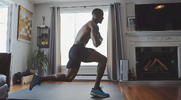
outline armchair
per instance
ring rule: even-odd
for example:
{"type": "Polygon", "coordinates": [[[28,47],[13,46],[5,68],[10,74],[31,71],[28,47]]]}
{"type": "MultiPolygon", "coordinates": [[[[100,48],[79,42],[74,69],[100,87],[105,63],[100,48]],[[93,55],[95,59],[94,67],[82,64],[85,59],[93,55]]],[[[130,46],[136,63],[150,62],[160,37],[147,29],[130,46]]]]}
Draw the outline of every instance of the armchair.
{"type": "Polygon", "coordinates": [[[6,99],[8,96],[8,92],[10,88],[10,69],[11,57],[11,53],[0,53],[0,99],[6,99]]]}

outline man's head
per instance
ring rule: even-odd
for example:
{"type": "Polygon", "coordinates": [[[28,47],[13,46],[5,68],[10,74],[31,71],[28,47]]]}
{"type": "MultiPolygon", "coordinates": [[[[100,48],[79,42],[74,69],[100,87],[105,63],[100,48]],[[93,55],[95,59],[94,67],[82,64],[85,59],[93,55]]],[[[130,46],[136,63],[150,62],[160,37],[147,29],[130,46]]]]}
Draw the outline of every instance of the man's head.
{"type": "Polygon", "coordinates": [[[102,10],[98,8],[96,8],[92,11],[92,15],[93,19],[94,20],[98,23],[102,23],[102,21],[104,18],[103,19],[103,14],[104,14],[102,10]]]}

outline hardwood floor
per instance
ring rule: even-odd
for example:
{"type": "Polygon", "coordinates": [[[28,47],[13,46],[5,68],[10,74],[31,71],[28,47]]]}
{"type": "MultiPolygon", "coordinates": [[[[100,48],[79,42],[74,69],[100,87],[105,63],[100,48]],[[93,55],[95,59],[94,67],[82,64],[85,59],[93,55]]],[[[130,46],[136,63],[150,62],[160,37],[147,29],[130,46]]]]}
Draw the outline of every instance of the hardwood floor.
{"type": "MultiPolygon", "coordinates": [[[[101,85],[117,85],[118,88],[124,99],[125,100],[181,100],[181,84],[129,84],[116,82],[108,81],[103,81],[102,80],[101,85]]],[[[96,81],[75,81],[71,82],[44,82],[41,84],[68,84],[85,85],[94,85],[94,82],[96,81]]],[[[12,85],[9,93],[12,93],[29,87],[29,83],[22,85],[20,84],[12,85]]]]}
{"type": "Polygon", "coordinates": [[[122,93],[123,91],[128,100],[181,100],[181,84],[150,84],[152,85],[146,84],[121,84],[119,88],[122,88],[122,93]]]}

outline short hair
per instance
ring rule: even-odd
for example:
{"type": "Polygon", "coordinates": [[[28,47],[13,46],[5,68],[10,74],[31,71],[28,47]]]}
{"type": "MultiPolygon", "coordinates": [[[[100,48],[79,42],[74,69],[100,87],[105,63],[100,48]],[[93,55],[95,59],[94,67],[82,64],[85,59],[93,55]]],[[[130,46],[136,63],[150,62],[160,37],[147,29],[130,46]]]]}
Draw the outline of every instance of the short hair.
{"type": "Polygon", "coordinates": [[[92,11],[92,15],[97,15],[95,14],[103,13],[103,10],[99,9],[100,8],[96,8],[92,11]]]}

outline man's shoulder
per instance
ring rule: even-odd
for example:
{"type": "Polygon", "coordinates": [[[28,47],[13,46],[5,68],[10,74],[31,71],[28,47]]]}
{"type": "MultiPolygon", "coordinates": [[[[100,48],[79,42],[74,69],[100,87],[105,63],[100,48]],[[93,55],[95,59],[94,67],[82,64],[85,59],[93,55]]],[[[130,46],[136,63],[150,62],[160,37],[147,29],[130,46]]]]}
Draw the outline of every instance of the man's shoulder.
{"type": "Polygon", "coordinates": [[[98,27],[98,26],[94,21],[90,21],[87,23],[89,27],[98,27]]]}

